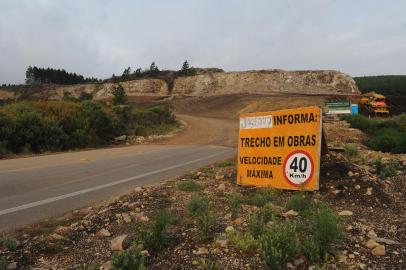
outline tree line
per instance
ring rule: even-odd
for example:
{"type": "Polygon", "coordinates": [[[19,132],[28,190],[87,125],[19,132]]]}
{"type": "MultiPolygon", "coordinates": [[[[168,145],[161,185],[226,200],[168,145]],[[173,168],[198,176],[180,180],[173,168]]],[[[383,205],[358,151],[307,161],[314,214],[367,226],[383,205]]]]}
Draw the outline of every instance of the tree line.
{"type": "Polygon", "coordinates": [[[359,89],[363,93],[373,91],[375,91],[384,95],[401,96],[406,96],[406,75],[382,75],[380,76],[375,76],[353,77],[359,89]]]}
{"type": "Polygon", "coordinates": [[[86,78],[82,75],[77,74],[68,72],[63,69],[43,68],[39,68],[35,66],[33,67],[29,66],[26,71],[26,81],[25,79],[26,84],[33,84],[50,83],[68,85],[93,82],[98,82],[98,78],[86,78]]]}

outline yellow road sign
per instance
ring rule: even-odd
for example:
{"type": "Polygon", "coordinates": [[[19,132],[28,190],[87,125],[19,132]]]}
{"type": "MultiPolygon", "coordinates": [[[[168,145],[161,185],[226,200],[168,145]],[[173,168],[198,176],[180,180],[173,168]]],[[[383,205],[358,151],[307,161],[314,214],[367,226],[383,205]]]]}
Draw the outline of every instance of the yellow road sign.
{"type": "Polygon", "coordinates": [[[250,185],[275,188],[297,190],[317,190],[319,187],[319,175],[322,127],[321,110],[319,107],[306,107],[304,108],[289,109],[269,112],[260,112],[240,115],[240,124],[238,144],[238,164],[237,183],[243,185],[250,185]]]}

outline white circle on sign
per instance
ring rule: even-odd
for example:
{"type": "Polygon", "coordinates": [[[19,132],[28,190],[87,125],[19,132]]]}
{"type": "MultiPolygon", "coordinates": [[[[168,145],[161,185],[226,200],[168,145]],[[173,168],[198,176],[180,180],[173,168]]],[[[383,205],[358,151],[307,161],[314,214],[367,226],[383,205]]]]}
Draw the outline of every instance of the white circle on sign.
{"type": "Polygon", "coordinates": [[[310,180],[313,175],[314,171],[314,166],[313,161],[311,157],[307,152],[300,150],[293,152],[289,154],[285,160],[284,165],[284,175],[286,180],[291,184],[295,186],[299,186],[305,183],[310,180]]]}

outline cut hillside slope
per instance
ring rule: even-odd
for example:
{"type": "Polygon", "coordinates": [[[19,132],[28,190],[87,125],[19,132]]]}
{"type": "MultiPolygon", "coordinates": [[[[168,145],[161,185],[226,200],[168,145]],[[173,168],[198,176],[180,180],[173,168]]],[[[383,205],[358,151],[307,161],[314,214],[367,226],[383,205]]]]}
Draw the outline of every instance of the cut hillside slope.
{"type": "MultiPolygon", "coordinates": [[[[261,71],[229,72],[206,72],[193,76],[185,76],[177,77],[170,87],[165,80],[159,79],[141,79],[125,81],[120,83],[130,97],[145,97],[147,96],[159,98],[167,96],[211,96],[235,94],[261,94],[284,93],[307,94],[348,95],[360,93],[353,79],[349,76],[343,73],[336,71],[295,71],[273,70],[263,70],[261,71]]],[[[73,96],[78,97],[81,92],[93,93],[95,99],[100,100],[111,98],[113,88],[119,83],[106,82],[104,83],[69,85],[70,86],[52,85],[26,86],[8,88],[6,87],[0,88],[0,99],[32,98],[51,99],[61,99],[64,93],[69,93],[73,96]]]]}

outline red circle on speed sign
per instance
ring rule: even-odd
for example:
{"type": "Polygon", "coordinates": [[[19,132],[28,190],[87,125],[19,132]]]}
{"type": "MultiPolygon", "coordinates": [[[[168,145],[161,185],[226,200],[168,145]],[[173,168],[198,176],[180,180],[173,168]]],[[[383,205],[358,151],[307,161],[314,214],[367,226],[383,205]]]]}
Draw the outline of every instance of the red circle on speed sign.
{"type": "Polygon", "coordinates": [[[284,172],[284,176],[288,183],[296,187],[303,185],[311,179],[314,173],[314,165],[313,160],[309,154],[305,151],[301,150],[297,150],[290,153],[286,158],[283,166],[284,172]]]}

